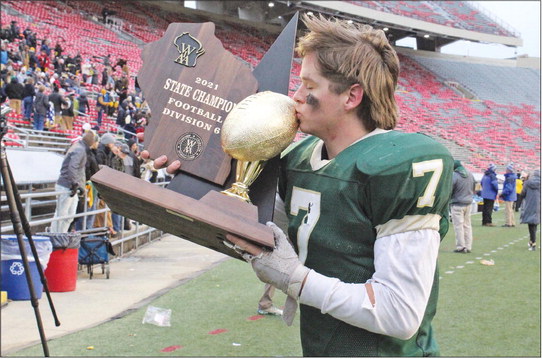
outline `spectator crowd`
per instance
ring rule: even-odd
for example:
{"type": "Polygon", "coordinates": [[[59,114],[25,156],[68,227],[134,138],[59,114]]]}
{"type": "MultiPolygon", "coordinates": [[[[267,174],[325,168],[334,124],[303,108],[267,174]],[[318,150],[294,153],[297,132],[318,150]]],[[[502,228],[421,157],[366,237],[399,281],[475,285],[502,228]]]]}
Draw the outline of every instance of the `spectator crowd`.
{"type": "Polygon", "coordinates": [[[132,138],[135,133],[142,131],[150,116],[150,111],[138,87],[130,88],[129,81],[130,72],[127,60],[121,58],[113,65],[109,55],[83,58],[80,53],[70,53],[64,49],[60,40],[53,46],[51,38],[42,38],[28,27],[22,31],[13,20],[8,28],[2,29],[1,35],[0,70],[0,103],[8,102],[14,113],[22,116],[23,121],[30,123],[35,130],[50,130],[61,131],[72,130],[86,123],[90,123],[95,130],[103,132],[102,124],[104,115],[112,119],[117,127],[118,131],[124,132],[126,140],[132,138]],[[97,71],[99,63],[104,71],[97,71]]]}

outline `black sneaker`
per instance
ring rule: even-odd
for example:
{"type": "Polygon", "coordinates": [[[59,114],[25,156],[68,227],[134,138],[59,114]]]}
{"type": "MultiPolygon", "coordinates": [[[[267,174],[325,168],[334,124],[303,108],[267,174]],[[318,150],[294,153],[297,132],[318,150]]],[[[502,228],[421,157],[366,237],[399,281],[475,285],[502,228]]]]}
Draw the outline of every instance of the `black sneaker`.
{"type": "Polygon", "coordinates": [[[457,253],[467,253],[467,249],[466,248],[462,248],[460,249],[455,249],[454,252],[457,253]]]}

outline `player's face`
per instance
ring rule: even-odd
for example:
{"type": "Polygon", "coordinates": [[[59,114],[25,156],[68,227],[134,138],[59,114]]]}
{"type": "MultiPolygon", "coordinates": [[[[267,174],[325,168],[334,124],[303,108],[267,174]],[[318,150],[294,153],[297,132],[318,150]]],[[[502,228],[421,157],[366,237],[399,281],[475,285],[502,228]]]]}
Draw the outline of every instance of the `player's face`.
{"type": "Polygon", "coordinates": [[[297,117],[300,123],[300,130],[306,133],[314,135],[320,138],[325,139],[333,135],[335,126],[337,126],[344,114],[344,110],[342,105],[345,98],[345,94],[336,94],[330,90],[331,82],[322,76],[317,64],[316,56],[312,53],[308,53],[303,59],[300,74],[302,83],[292,98],[297,102],[295,107],[297,117]]]}

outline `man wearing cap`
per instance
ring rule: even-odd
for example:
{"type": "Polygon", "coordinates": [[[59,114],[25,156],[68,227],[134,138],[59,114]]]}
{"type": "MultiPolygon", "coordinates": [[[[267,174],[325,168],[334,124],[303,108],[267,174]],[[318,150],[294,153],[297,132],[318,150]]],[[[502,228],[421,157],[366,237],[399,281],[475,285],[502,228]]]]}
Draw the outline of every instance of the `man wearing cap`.
{"type": "Polygon", "coordinates": [[[513,208],[514,203],[517,199],[516,184],[517,176],[514,170],[514,165],[515,164],[511,163],[506,166],[505,180],[503,185],[503,189],[501,194],[501,198],[505,203],[505,223],[502,227],[515,227],[515,218],[513,208]]]}
{"type": "Polygon", "coordinates": [[[492,222],[492,214],[495,200],[497,196],[498,190],[498,183],[496,175],[496,164],[491,163],[488,168],[485,172],[483,177],[481,181],[482,191],[483,205],[482,218],[482,226],[488,226],[493,227],[494,225],[492,222]]]}
{"type": "Polygon", "coordinates": [[[470,253],[472,249],[471,207],[473,196],[475,192],[475,181],[473,175],[463,167],[459,160],[454,161],[453,183],[450,207],[452,222],[454,226],[456,243],[456,248],[453,252],[460,253],[470,253]]]}
{"type": "MultiPolygon", "coordinates": [[[[62,191],[63,193],[59,194],[57,198],[57,204],[55,214],[55,218],[73,215],[77,212],[78,196],[84,195],[85,175],[87,156],[87,151],[95,142],[95,135],[90,131],[83,136],[82,140],[75,142],[68,151],[63,161],[59,178],[55,186],[55,191],[62,191]]],[[[64,233],[68,231],[72,218],[65,218],[53,221],[51,227],[51,232],[56,233],[64,233]]]]}
{"type": "Polygon", "coordinates": [[[113,161],[115,154],[113,150],[115,147],[115,138],[113,134],[109,133],[105,133],[101,138],[100,143],[97,150],[97,158],[98,164],[103,165],[109,166],[109,167],[113,168],[113,161]]]}
{"type": "Polygon", "coordinates": [[[103,114],[106,110],[108,106],[108,103],[105,97],[107,92],[106,89],[101,89],[99,96],[98,94],[96,105],[98,110],[97,115],[97,120],[98,126],[101,126],[103,114]]]}

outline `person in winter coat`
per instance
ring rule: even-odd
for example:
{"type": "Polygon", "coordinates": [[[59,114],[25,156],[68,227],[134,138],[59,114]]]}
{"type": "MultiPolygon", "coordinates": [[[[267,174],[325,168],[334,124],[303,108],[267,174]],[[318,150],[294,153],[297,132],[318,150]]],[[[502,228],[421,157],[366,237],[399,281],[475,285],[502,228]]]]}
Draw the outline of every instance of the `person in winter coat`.
{"type": "Polygon", "coordinates": [[[463,167],[460,161],[456,160],[454,164],[453,181],[452,196],[450,204],[451,217],[455,232],[456,246],[455,253],[470,253],[472,249],[472,236],[471,213],[473,195],[475,191],[475,181],[473,175],[463,167]]]}
{"type": "Polygon", "coordinates": [[[17,77],[13,76],[10,83],[7,84],[5,88],[5,92],[10,101],[9,105],[13,110],[17,114],[21,114],[22,107],[21,105],[23,97],[24,89],[24,85],[20,83],[17,77]]]}
{"type": "Polygon", "coordinates": [[[505,223],[502,227],[515,227],[515,217],[513,209],[513,205],[517,198],[516,185],[517,175],[515,174],[514,167],[512,163],[511,163],[506,166],[505,180],[503,185],[503,189],[501,193],[501,197],[505,204],[505,223]]]}
{"type": "Polygon", "coordinates": [[[68,105],[68,103],[62,95],[60,94],[58,86],[54,85],[53,87],[53,91],[50,95],[49,97],[49,101],[53,104],[54,108],[54,120],[55,126],[60,126],[61,122],[61,117],[62,109],[63,105],[64,107],[68,105]]]}
{"type": "Polygon", "coordinates": [[[528,226],[530,237],[529,246],[529,250],[536,251],[536,237],[537,227],[540,222],[540,198],[541,194],[540,190],[541,184],[540,173],[540,169],[534,171],[527,181],[525,181],[522,192],[523,201],[523,205],[520,219],[521,223],[526,223],[528,226]]]}
{"type": "Polygon", "coordinates": [[[88,111],[90,111],[90,108],[88,99],[85,93],[81,93],[78,99],[79,106],[78,107],[78,114],[81,115],[85,116],[88,111]]]}
{"type": "Polygon", "coordinates": [[[73,94],[71,94],[65,99],[68,105],[64,105],[62,106],[61,115],[61,129],[66,130],[73,130],[74,114],[74,101],[73,94]]]}
{"type": "Polygon", "coordinates": [[[116,149],[115,148],[115,136],[110,133],[104,133],[101,138],[99,145],[96,152],[96,157],[99,165],[105,165],[114,168],[113,164],[115,156],[116,149]]]}
{"type": "MultiPolygon", "coordinates": [[[[86,149],[87,157],[85,169],[85,174],[86,182],[85,186],[87,194],[87,198],[80,196],[76,213],[81,213],[85,211],[85,201],[88,206],[87,211],[92,211],[96,209],[98,200],[97,196],[97,192],[89,178],[100,170],[96,156],[96,152],[99,142],[99,136],[90,130],[88,130],[82,135],[84,136],[89,132],[94,133],[95,143],[86,149]]],[[[94,214],[86,216],[86,225],[83,229],[84,217],[79,217],[74,220],[74,226],[77,231],[93,228],[95,216],[94,214]]]]}
{"type": "Polygon", "coordinates": [[[496,165],[492,163],[485,172],[483,177],[481,181],[483,202],[482,221],[482,226],[495,226],[492,222],[492,214],[495,200],[497,196],[498,190],[498,183],[496,175],[496,165]]]}
{"type": "Polygon", "coordinates": [[[97,115],[97,119],[98,126],[101,126],[103,113],[106,112],[111,104],[109,101],[109,97],[106,89],[101,89],[99,96],[98,94],[96,105],[98,110],[97,115]]]}
{"type": "Polygon", "coordinates": [[[516,175],[517,175],[516,186],[517,199],[514,205],[514,208],[515,212],[519,212],[520,207],[521,209],[522,198],[521,193],[522,193],[524,177],[519,171],[516,175]]]}
{"type": "Polygon", "coordinates": [[[50,61],[49,57],[43,49],[38,56],[37,58],[39,66],[42,72],[44,72],[48,70],[50,66],[50,61]]]}
{"type": "Polygon", "coordinates": [[[24,115],[23,120],[28,121],[31,119],[32,115],[34,97],[36,94],[34,85],[34,81],[32,77],[27,77],[25,81],[24,89],[23,94],[23,111],[24,115]]]}
{"type": "Polygon", "coordinates": [[[44,122],[48,112],[49,108],[49,96],[45,94],[45,85],[38,85],[38,91],[35,98],[33,103],[34,113],[33,128],[40,131],[44,129],[44,122]]]}
{"type": "MultiPolygon", "coordinates": [[[[84,195],[86,162],[87,160],[87,150],[95,143],[95,135],[90,131],[84,135],[82,140],[74,143],[67,152],[62,164],[60,175],[54,190],[64,192],[57,196],[57,205],[55,213],[55,218],[73,215],[77,212],[78,196],[84,195]]],[[[68,231],[72,218],[66,218],[64,219],[58,219],[52,222],[51,228],[51,232],[58,233],[63,233],[68,231]]]]}

